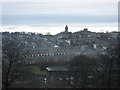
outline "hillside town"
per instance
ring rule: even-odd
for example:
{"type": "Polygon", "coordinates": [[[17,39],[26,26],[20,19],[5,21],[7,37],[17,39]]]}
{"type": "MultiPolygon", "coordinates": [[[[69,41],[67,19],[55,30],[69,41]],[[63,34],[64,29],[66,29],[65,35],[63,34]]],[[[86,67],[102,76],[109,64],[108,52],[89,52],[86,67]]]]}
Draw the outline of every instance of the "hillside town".
{"type": "Polygon", "coordinates": [[[40,33],[26,32],[2,32],[2,72],[3,74],[2,79],[2,84],[4,88],[9,88],[7,87],[14,88],[12,87],[27,88],[61,88],[93,88],[100,87],[104,88],[105,87],[109,88],[113,87],[119,87],[118,82],[119,84],[120,78],[120,73],[118,73],[120,70],[120,66],[119,58],[120,56],[118,39],[119,41],[119,32],[108,32],[104,33],[102,32],[98,33],[96,32],[92,32],[87,28],[82,29],[84,30],[80,30],[77,32],[71,32],[70,33],[69,28],[66,24],[64,31],[59,33],[55,35],[50,35],[52,34],[48,33],[44,35],[40,33]]]}
{"type": "Polygon", "coordinates": [[[111,45],[119,43],[118,42],[118,33],[120,32],[108,32],[104,33],[102,32],[98,33],[89,31],[89,29],[85,28],[84,29],[77,32],[71,33],[73,32],[69,32],[68,26],[66,24],[65,31],[63,32],[61,32],[55,35],[51,35],[49,34],[45,35],[41,34],[37,34],[30,32],[26,33],[28,32],[11,32],[13,33],[6,32],[2,32],[2,37],[17,36],[16,38],[20,40],[21,42],[25,43],[26,48],[30,49],[34,49],[49,48],[57,48],[68,47],[66,48],[74,47],[78,48],[78,47],[85,51],[90,50],[94,51],[95,49],[98,52],[102,53],[103,52],[111,45]]]}

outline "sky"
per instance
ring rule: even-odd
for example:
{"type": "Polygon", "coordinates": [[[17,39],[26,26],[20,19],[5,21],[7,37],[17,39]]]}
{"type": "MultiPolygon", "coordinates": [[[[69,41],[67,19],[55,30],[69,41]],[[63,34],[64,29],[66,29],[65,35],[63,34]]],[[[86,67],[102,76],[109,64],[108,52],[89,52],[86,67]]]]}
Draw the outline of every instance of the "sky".
{"type": "Polygon", "coordinates": [[[83,28],[88,28],[88,30],[98,32],[113,31],[117,31],[118,29],[117,23],[118,21],[118,4],[117,0],[97,0],[99,1],[93,0],[88,2],[88,0],[80,1],[82,0],[39,0],[39,2],[35,2],[35,0],[29,0],[32,2],[16,2],[13,0],[13,2],[7,2],[7,0],[3,2],[2,3],[2,25],[0,28],[4,31],[20,31],[33,32],[37,32],[45,34],[46,32],[50,32],[51,34],[55,34],[65,30],[64,29],[65,25],[68,25],[69,31],[74,32],[81,30],[85,29],[83,28]]]}

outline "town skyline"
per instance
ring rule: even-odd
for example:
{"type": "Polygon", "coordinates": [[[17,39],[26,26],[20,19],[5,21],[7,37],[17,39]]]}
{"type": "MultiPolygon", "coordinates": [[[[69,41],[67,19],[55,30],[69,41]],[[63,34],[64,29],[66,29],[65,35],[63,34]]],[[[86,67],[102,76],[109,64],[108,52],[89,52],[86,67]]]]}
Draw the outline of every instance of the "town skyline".
{"type": "Polygon", "coordinates": [[[104,32],[108,31],[109,32],[114,31],[118,31],[118,7],[118,3],[114,1],[110,2],[106,0],[105,1],[107,2],[102,1],[100,2],[92,1],[94,2],[90,2],[84,1],[86,2],[81,2],[77,0],[73,1],[67,1],[69,0],[62,1],[64,0],[57,2],[59,1],[49,0],[51,1],[46,0],[43,2],[44,1],[36,2],[3,2],[2,5],[2,26],[0,27],[1,31],[8,31],[12,32],[19,31],[42,33],[51,32],[51,34],[55,34],[59,32],[64,31],[64,27],[67,23],[68,27],[69,25],[69,29],[71,32],[75,32],[83,29],[83,28],[87,28],[91,31],[100,32],[104,32]]]}

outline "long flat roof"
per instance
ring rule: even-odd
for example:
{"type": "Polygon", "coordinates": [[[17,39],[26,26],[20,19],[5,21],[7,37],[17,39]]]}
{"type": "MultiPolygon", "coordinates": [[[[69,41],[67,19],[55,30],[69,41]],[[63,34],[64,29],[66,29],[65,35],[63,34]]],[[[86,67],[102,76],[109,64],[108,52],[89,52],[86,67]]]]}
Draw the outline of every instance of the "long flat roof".
{"type": "Polygon", "coordinates": [[[79,66],[50,66],[45,69],[48,71],[79,71],[81,67],[79,66]]]}

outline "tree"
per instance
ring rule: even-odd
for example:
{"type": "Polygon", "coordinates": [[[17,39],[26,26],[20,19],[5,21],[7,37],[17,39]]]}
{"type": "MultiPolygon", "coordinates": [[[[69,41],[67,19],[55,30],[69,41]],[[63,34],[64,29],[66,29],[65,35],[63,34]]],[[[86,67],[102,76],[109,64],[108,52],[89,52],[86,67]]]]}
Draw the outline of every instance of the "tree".
{"type": "Polygon", "coordinates": [[[2,63],[2,77],[3,81],[2,79],[3,88],[6,87],[4,88],[8,88],[13,81],[20,76],[20,74],[24,73],[21,71],[20,72],[20,67],[22,63],[23,58],[24,59],[23,55],[27,53],[27,52],[24,51],[25,46],[23,42],[22,44],[21,41],[17,37],[13,35],[9,36],[4,35],[2,39],[2,56],[3,54],[2,63]]]}
{"type": "Polygon", "coordinates": [[[108,56],[110,55],[99,55],[99,62],[96,68],[95,67],[96,72],[96,76],[98,83],[98,87],[103,88],[108,88],[110,86],[111,82],[111,78],[113,66],[113,63],[110,57],[108,56]]]}
{"type": "Polygon", "coordinates": [[[78,85],[76,86],[75,84],[76,87],[85,88],[89,88],[90,84],[92,85],[90,81],[89,83],[89,78],[87,77],[92,76],[93,76],[94,72],[93,74],[93,70],[96,65],[96,60],[93,56],[93,58],[89,57],[86,55],[82,55],[78,56],[74,58],[73,59],[70,63],[71,63],[70,66],[76,66],[81,67],[80,70],[80,76],[78,77],[81,77],[81,80],[78,82],[83,81],[78,85]]]}
{"type": "MultiPolygon", "coordinates": [[[[115,69],[113,70],[117,72],[113,72],[115,73],[113,75],[115,79],[117,74],[118,82],[117,83],[119,83],[115,86],[120,88],[120,58],[119,60],[120,56],[120,50],[119,52],[120,48],[120,45],[119,40],[118,38],[118,43],[116,44],[110,45],[110,46],[107,51],[108,51],[108,53],[110,57],[109,61],[111,65],[109,68],[110,68],[109,75],[113,74],[112,73],[112,69],[115,69]]],[[[110,78],[111,81],[109,83],[110,84],[109,87],[110,89],[111,85],[111,82],[112,81],[114,80],[112,80],[111,80],[111,78],[111,75],[110,77],[109,80],[110,78]]],[[[114,82],[115,83],[117,82],[114,82]]]]}
{"type": "Polygon", "coordinates": [[[120,86],[120,80],[119,82],[120,78],[120,68],[119,70],[120,66],[120,59],[119,61],[120,55],[120,48],[119,44],[112,44],[114,45],[110,45],[107,49],[106,52],[107,50],[107,54],[105,55],[99,55],[99,57],[100,61],[98,65],[99,67],[96,68],[96,70],[98,74],[97,73],[97,78],[99,82],[100,87],[109,88],[115,88],[120,86]],[[100,70],[98,69],[101,68],[100,70]]]}

